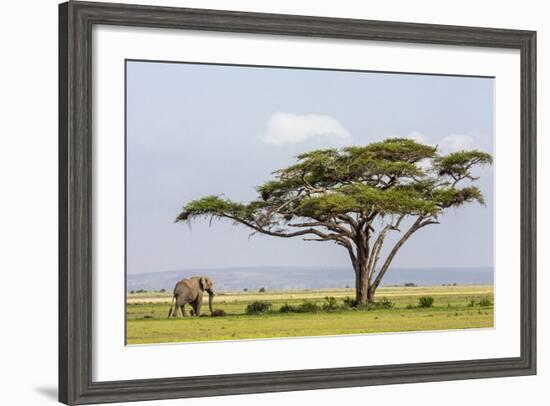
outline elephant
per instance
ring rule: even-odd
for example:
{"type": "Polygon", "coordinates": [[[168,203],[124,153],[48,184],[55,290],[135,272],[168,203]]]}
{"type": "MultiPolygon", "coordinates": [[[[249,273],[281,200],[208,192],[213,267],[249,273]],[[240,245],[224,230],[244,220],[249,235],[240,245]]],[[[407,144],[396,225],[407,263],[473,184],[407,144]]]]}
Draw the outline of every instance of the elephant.
{"type": "Polygon", "coordinates": [[[200,312],[203,299],[204,290],[209,294],[209,309],[212,314],[212,302],[215,295],[213,288],[213,284],[210,278],[206,276],[196,276],[188,279],[183,279],[178,282],[177,283],[174,288],[171,306],[169,310],[168,317],[177,317],[178,309],[179,307],[182,312],[182,317],[185,317],[185,305],[190,304],[192,308],[191,315],[194,316],[200,316],[200,312]]]}

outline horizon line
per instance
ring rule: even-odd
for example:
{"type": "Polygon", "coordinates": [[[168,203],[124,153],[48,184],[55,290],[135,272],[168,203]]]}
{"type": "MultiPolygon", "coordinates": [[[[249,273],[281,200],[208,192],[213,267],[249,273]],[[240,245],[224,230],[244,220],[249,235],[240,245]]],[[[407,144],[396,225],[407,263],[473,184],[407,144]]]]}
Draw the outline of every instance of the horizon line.
{"type": "MultiPolygon", "coordinates": [[[[160,273],[194,271],[200,270],[209,271],[233,269],[243,268],[241,269],[258,268],[332,268],[353,268],[349,265],[341,265],[252,265],[240,266],[214,267],[188,267],[184,269],[172,269],[159,271],[137,272],[134,273],[126,272],[127,275],[141,275],[155,273],[160,273]]],[[[406,269],[415,270],[422,269],[426,270],[445,269],[465,269],[488,268],[494,268],[494,265],[478,265],[474,266],[461,266],[463,267],[450,266],[408,267],[401,267],[399,266],[389,268],[391,269],[406,269]]]]}

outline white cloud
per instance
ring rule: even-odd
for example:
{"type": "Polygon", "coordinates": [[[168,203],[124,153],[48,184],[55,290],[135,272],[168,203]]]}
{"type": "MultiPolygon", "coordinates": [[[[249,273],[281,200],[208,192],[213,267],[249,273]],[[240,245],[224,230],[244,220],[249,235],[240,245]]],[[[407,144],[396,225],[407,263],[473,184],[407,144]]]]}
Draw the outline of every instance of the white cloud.
{"type": "Polygon", "coordinates": [[[414,131],[406,137],[420,143],[428,143],[427,138],[426,136],[416,131],[414,131]]]}
{"type": "Polygon", "coordinates": [[[443,138],[438,144],[440,151],[445,154],[459,151],[464,150],[468,150],[474,148],[474,140],[472,136],[466,135],[457,135],[453,134],[443,138]]]}
{"type": "Polygon", "coordinates": [[[438,147],[439,153],[443,154],[447,154],[463,150],[467,150],[475,148],[475,141],[473,137],[469,135],[461,135],[453,134],[446,136],[442,138],[438,141],[433,142],[429,140],[426,136],[416,131],[414,131],[407,136],[407,138],[414,140],[418,142],[438,147]]]}
{"type": "Polygon", "coordinates": [[[268,119],[266,130],[260,138],[265,143],[278,146],[301,143],[309,139],[316,137],[321,137],[329,139],[337,144],[349,144],[352,138],[348,130],[336,119],[328,115],[309,114],[299,115],[290,113],[276,112],[268,119]]]}

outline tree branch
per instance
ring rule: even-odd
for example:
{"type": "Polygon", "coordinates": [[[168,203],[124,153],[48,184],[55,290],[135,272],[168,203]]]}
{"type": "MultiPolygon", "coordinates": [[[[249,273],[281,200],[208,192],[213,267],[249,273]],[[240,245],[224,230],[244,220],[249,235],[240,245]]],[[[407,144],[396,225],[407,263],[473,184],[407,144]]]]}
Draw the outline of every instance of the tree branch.
{"type": "Polygon", "coordinates": [[[424,216],[419,216],[413,224],[395,245],[390,252],[385,261],[381,269],[377,275],[372,285],[375,290],[380,284],[391,263],[395,256],[398,251],[402,246],[410,237],[415,232],[419,229],[427,225],[432,224],[437,224],[438,222],[430,218],[426,219],[424,216]]]}

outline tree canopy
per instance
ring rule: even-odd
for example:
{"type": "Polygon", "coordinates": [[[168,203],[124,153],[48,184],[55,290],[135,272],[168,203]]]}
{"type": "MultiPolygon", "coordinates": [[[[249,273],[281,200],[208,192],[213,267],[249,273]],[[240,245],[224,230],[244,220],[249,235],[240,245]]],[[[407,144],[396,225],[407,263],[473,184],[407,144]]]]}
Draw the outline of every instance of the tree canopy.
{"type": "Polygon", "coordinates": [[[298,155],[296,164],[274,171],[272,179],[257,187],[258,197],[249,203],[235,202],[213,194],[187,203],[177,217],[176,221],[190,221],[195,218],[227,219],[248,227],[258,233],[285,238],[302,236],[303,240],[335,242],[348,250],[356,276],[357,302],[370,300],[398,250],[413,233],[426,225],[438,223],[438,215],[450,207],[456,207],[472,202],[484,203],[483,194],[474,184],[477,179],[472,172],[475,167],[492,163],[491,154],[476,150],[454,152],[447,155],[440,155],[435,146],[425,145],[410,139],[391,138],[362,146],[316,150],[298,155]],[[378,267],[380,252],[386,234],[391,231],[401,232],[400,226],[406,217],[414,218],[414,222],[403,234],[382,265],[378,267]]]}

